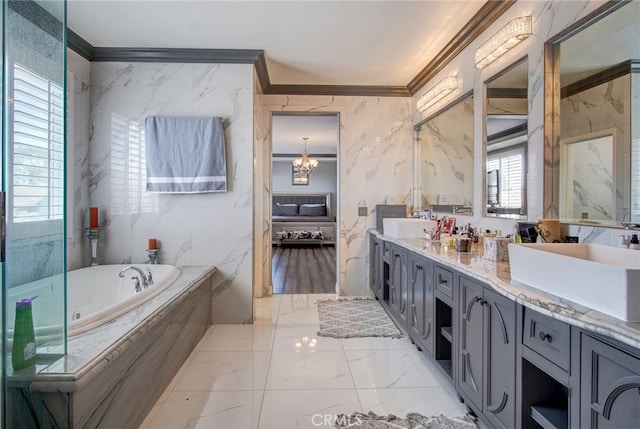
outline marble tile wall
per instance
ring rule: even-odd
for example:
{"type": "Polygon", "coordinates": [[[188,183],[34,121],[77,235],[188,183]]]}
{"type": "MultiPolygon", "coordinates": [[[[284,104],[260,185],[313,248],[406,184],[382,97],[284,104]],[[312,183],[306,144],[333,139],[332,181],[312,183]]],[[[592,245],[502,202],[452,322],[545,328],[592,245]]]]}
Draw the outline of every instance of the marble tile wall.
{"type": "Polygon", "coordinates": [[[102,215],[101,224],[104,228],[99,247],[99,262],[104,263],[138,263],[146,261],[147,238],[157,238],[160,246],[159,262],[177,265],[215,265],[218,269],[213,286],[222,286],[213,301],[213,317],[215,323],[250,323],[252,319],[253,251],[253,191],[254,135],[253,131],[254,75],[252,66],[229,64],[131,63],[96,62],[91,64],[91,119],[89,185],[89,200],[91,205],[100,207],[102,215]],[[149,115],[202,116],[218,116],[224,119],[227,162],[228,192],[197,194],[157,194],[145,192],[144,118],[149,115]]]}
{"type": "Polygon", "coordinates": [[[304,112],[320,111],[340,113],[340,138],[338,150],[338,227],[339,233],[337,255],[339,269],[338,280],[339,290],[342,295],[371,296],[368,285],[368,241],[366,237],[367,229],[375,227],[376,221],[375,205],[384,203],[387,196],[394,199],[396,204],[411,205],[413,172],[413,133],[411,121],[410,98],[375,97],[294,96],[265,95],[263,99],[265,112],[264,120],[270,122],[270,111],[304,112]],[[366,206],[369,210],[367,216],[358,217],[358,206],[366,206]]]}

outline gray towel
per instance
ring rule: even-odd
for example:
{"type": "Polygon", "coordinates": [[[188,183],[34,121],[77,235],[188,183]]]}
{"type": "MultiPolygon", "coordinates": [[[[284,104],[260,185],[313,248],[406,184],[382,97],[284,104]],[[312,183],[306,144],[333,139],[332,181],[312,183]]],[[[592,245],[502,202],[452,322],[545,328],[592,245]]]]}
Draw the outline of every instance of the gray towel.
{"type": "Polygon", "coordinates": [[[150,116],[145,119],[147,172],[147,191],[163,193],[182,193],[227,192],[225,143],[222,121],[220,117],[170,117],[150,116]]]}

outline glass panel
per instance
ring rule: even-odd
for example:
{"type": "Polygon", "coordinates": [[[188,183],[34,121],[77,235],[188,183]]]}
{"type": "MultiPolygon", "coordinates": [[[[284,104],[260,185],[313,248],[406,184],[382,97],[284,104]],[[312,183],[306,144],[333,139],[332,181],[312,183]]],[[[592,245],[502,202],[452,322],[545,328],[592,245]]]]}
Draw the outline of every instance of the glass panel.
{"type": "Polygon", "coordinates": [[[66,53],[65,37],[65,1],[19,2],[3,2],[4,9],[3,96],[3,134],[2,157],[3,187],[6,197],[6,220],[5,261],[2,268],[4,331],[5,347],[3,351],[5,384],[5,427],[46,427],[44,408],[38,395],[29,391],[29,385],[35,374],[66,352],[66,274],[64,222],[65,101],[66,53]]]}

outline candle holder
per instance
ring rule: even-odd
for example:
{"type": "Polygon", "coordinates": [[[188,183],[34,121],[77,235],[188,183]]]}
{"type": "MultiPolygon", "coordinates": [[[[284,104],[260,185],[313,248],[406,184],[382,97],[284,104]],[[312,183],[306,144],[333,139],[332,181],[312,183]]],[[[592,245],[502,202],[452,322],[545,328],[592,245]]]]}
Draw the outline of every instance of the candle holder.
{"type": "Polygon", "coordinates": [[[148,253],[149,263],[152,264],[157,264],[157,259],[159,251],[159,249],[146,249],[147,253],[148,253]]]}
{"type": "Polygon", "coordinates": [[[97,248],[98,242],[100,235],[100,228],[86,228],[87,232],[87,236],[90,242],[91,248],[91,266],[95,266],[99,265],[97,261],[97,248]]]}

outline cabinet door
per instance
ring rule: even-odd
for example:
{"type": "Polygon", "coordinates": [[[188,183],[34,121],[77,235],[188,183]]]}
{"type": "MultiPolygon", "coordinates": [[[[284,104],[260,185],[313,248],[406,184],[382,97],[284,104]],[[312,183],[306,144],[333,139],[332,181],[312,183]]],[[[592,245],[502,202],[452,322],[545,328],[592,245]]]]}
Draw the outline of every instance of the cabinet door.
{"type": "Polygon", "coordinates": [[[483,336],[484,332],[483,291],[483,286],[465,277],[459,276],[459,314],[458,379],[457,383],[461,396],[475,405],[477,411],[482,411],[483,363],[483,336]]]}
{"type": "Polygon", "coordinates": [[[382,241],[370,235],[370,258],[369,262],[370,270],[370,288],[379,299],[383,299],[382,263],[382,241]]]}
{"type": "Polygon", "coordinates": [[[434,327],[433,322],[433,291],[433,263],[422,257],[415,255],[411,255],[409,264],[407,320],[407,328],[412,338],[419,344],[422,349],[430,354],[433,354],[433,331],[434,327]]]}
{"type": "Polygon", "coordinates": [[[484,353],[484,363],[485,367],[484,380],[483,413],[496,428],[511,428],[515,426],[515,343],[516,329],[515,302],[492,291],[485,288],[483,304],[485,316],[484,323],[485,330],[484,353]]]}
{"type": "Polygon", "coordinates": [[[393,313],[402,324],[406,327],[406,310],[408,297],[407,294],[407,252],[395,246],[391,248],[391,270],[390,281],[389,304],[390,308],[393,313]]]}
{"type": "Polygon", "coordinates": [[[398,294],[398,318],[403,326],[407,328],[407,319],[409,303],[408,284],[409,284],[408,277],[408,252],[399,249],[397,250],[400,255],[399,261],[401,266],[399,272],[400,277],[398,280],[396,289],[398,294]]]}
{"type": "Polygon", "coordinates": [[[580,428],[587,428],[610,429],[617,428],[640,428],[640,359],[582,333],[581,360],[581,396],[580,401],[581,415],[580,428]]]}

